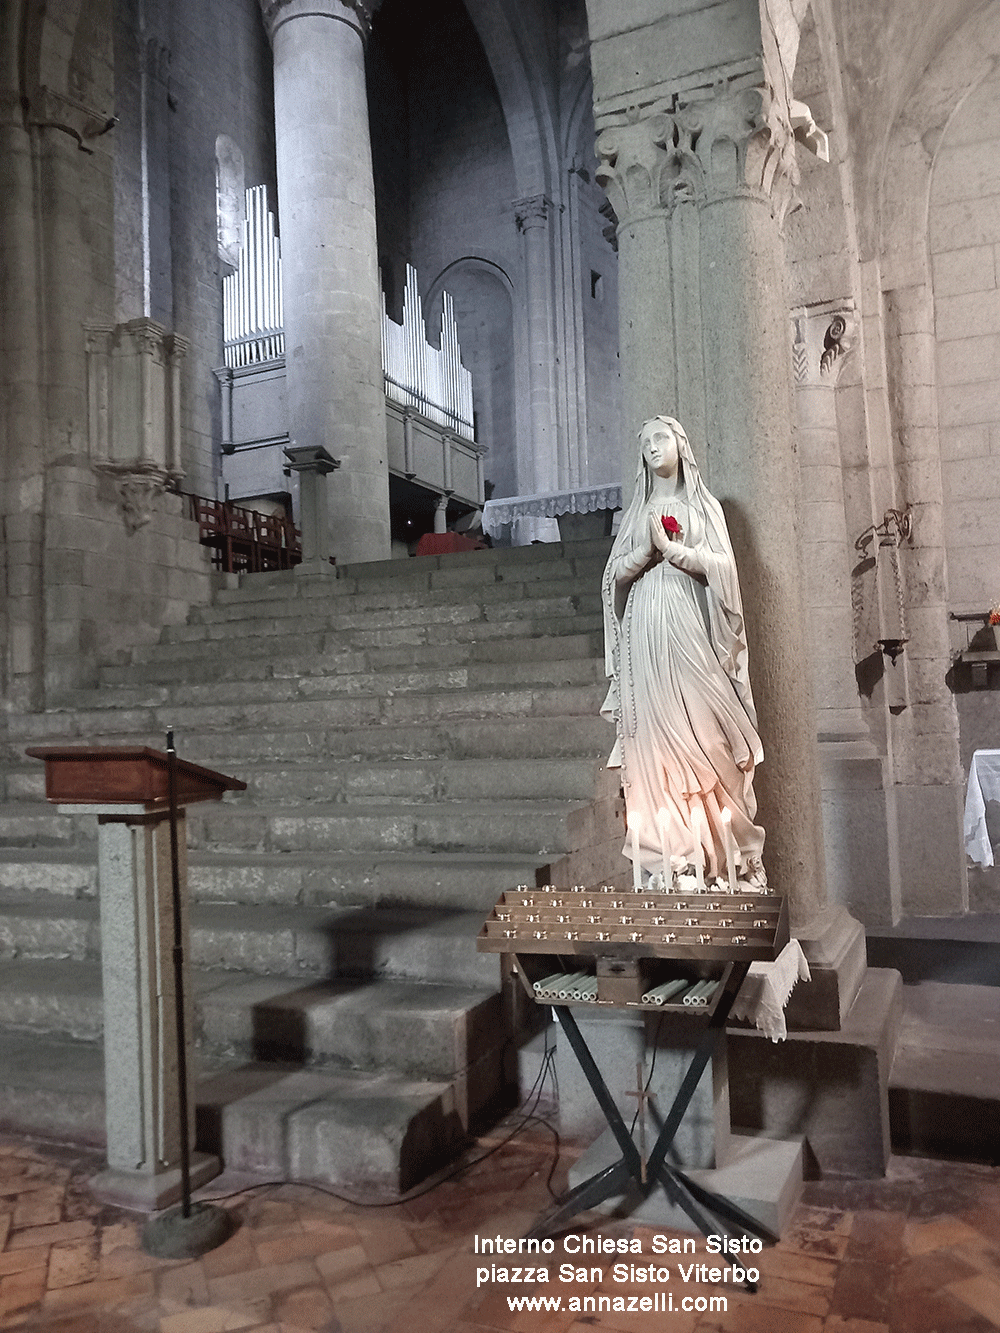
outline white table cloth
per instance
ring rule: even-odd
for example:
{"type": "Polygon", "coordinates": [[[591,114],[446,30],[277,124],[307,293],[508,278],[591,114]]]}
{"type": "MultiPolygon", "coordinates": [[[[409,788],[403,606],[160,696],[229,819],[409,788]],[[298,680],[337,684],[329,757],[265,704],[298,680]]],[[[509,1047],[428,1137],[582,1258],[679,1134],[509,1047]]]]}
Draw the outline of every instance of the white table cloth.
{"type": "Polygon", "coordinates": [[[798,981],[809,981],[810,969],[797,939],[791,939],[774,962],[753,962],[731,1010],[732,1017],[752,1022],[774,1042],[785,1039],[787,1032],[784,1011],[793,990],[798,981]]]}
{"type": "Polygon", "coordinates": [[[619,509],[621,505],[621,485],[607,484],[598,486],[561,492],[489,499],[484,505],[482,524],[484,532],[495,538],[503,526],[524,518],[545,518],[552,519],[564,514],[583,514],[605,509],[619,509]]]}
{"type": "Polygon", "coordinates": [[[986,805],[989,800],[1000,801],[1000,750],[977,750],[973,755],[969,776],[964,817],[964,835],[966,851],[972,860],[985,867],[994,866],[994,857],[986,821],[986,805]]]}

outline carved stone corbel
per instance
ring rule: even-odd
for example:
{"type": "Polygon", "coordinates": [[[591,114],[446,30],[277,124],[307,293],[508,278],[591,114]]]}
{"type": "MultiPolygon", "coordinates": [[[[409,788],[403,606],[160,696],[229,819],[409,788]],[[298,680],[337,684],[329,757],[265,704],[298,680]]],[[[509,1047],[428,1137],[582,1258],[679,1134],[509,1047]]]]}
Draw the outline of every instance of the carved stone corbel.
{"type": "Polygon", "coordinates": [[[791,312],[793,337],[792,350],[793,373],[795,386],[835,386],[846,358],[855,345],[858,331],[858,316],[852,300],[848,299],[799,308],[791,312]]]}

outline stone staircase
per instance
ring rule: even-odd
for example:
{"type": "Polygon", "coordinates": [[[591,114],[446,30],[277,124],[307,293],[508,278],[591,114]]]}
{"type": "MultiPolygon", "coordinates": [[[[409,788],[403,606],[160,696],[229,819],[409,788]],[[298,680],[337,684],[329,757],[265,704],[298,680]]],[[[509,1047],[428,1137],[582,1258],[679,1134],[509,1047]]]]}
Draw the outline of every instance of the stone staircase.
{"type": "Polygon", "coordinates": [[[103,1132],[96,830],[93,817],[60,814],[43,800],[42,764],[24,757],[25,746],[57,743],[162,745],[173,728],[180,756],[245,779],[248,791],[188,811],[194,1016],[201,1076],[198,1092],[199,1147],[221,1152],[231,1168],[403,1190],[455,1151],[469,1128],[509,1101],[516,1041],[497,956],[477,954],[474,937],[499,892],[520,882],[588,882],[621,874],[622,825],[616,776],[602,769],[612,736],[598,712],[604,692],[599,585],[609,543],[599,541],[344,567],[328,577],[277,573],[224,581],[213,601],[126,662],[102,667],[98,689],[78,692],[56,711],[9,716],[0,819],[0,1128],[99,1143],[103,1132]]]}

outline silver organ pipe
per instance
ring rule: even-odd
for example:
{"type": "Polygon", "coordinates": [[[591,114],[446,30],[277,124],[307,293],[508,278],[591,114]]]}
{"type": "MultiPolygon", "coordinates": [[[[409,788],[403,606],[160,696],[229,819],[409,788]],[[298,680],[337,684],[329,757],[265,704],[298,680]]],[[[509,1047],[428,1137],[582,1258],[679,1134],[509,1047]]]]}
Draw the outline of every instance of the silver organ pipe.
{"type": "MultiPolygon", "coordinates": [[[[453,300],[448,292],[442,294],[440,348],[436,348],[427,341],[416,270],[407,264],[402,326],[389,317],[383,294],[381,316],[381,341],[385,391],[389,398],[470,440],[474,439],[471,373],[462,364],[453,300]]],[[[223,280],[223,316],[226,366],[234,369],[283,356],[284,347],[280,241],[275,234],[274,217],[268,207],[266,187],[261,185],[246,190],[243,240],[236,271],[223,280]]]]}
{"type": "Polygon", "coordinates": [[[226,366],[236,368],[280,356],[283,351],[281,292],[280,243],[274,232],[274,218],[267,205],[266,187],[262,185],[246,190],[243,241],[236,271],[223,280],[223,311],[226,366]]]}

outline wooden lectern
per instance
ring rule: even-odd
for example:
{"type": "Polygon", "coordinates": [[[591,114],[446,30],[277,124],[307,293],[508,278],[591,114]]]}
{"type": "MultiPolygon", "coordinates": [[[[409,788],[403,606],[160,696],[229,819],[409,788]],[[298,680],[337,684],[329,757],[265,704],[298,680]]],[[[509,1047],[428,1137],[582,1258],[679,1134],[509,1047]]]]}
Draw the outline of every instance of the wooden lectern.
{"type": "MultiPolygon", "coordinates": [[[[98,816],[98,876],[100,903],[107,1145],[108,1168],[92,1181],[93,1192],[104,1201],[142,1211],[157,1211],[181,1196],[179,1108],[169,783],[171,754],[145,747],[54,747],[31,747],[26,754],[46,761],[46,796],[64,813],[98,816]]],[[[245,790],[245,782],[173,757],[176,779],[178,872],[184,957],[188,956],[187,875],[184,807],[194,802],[221,799],[225,791],[245,790]]],[[[192,1186],[201,1185],[220,1171],[217,1157],[194,1153],[189,1166],[192,1186]]],[[[189,1094],[185,1114],[193,1143],[194,1103],[189,1094]]],[[[185,1048],[191,1050],[191,1022],[186,1017],[185,1048]]]]}

